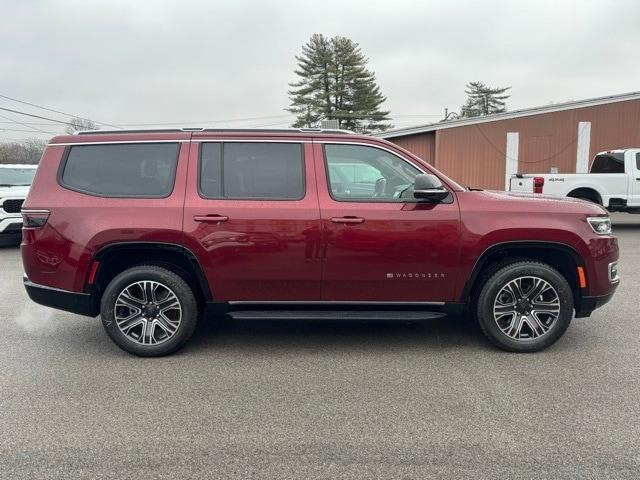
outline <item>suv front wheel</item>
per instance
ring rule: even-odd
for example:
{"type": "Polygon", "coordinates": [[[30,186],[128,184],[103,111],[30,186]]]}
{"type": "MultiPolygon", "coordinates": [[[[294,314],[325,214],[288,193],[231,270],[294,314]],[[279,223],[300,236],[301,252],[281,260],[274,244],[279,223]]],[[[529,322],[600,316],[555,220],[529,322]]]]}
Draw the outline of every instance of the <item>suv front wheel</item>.
{"type": "Polygon", "coordinates": [[[510,264],[499,269],[488,278],[480,291],[476,306],[476,312],[479,323],[484,333],[491,342],[502,349],[515,352],[532,352],[542,350],[557,341],[567,329],[573,317],[574,304],[572,290],[566,279],[556,270],[548,265],[533,261],[523,261],[510,264]]]}
{"type": "Polygon", "coordinates": [[[115,277],[106,288],[101,301],[101,317],[104,328],[113,341],[121,348],[129,353],[140,356],[160,356],[170,354],[183,346],[193,333],[198,319],[197,303],[190,287],[179,275],[162,267],[145,265],[134,267],[124,271],[115,277]]]}

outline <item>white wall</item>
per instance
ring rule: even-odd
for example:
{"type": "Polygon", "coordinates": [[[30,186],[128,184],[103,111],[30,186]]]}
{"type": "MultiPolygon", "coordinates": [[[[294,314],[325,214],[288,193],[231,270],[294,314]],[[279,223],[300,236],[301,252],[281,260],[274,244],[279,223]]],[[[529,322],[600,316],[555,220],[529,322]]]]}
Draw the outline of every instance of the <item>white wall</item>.
{"type": "Polygon", "coordinates": [[[589,171],[590,155],[590,140],[591,122],[578,122],[577,141],[576,173],[586,173],[589,171]]]}
{"type": "Polygon", "coordinates": [[[519,138],[519,132],[508,132],[506,138],[505,174],[505,191],[509,190],[510,179],[513,174],[517,173],[518,167],[519,138]]]}

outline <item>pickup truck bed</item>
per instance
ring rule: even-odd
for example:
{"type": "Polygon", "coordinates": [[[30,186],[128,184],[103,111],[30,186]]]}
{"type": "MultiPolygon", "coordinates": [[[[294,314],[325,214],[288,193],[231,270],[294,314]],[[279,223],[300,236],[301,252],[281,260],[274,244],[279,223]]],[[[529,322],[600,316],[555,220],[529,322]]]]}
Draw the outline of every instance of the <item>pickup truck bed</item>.
{"type": "Polygon", "coordinates": [[[582,198],[599,204],[611,211],[624,211],[632,213],[640,213],[640,149],[628,149],[604,152],[597,154],[592,163],[591,171],[587,173],[519,174],[512,176],[510,183],[510,192],[540,193],[565,197],[582,198]]]}

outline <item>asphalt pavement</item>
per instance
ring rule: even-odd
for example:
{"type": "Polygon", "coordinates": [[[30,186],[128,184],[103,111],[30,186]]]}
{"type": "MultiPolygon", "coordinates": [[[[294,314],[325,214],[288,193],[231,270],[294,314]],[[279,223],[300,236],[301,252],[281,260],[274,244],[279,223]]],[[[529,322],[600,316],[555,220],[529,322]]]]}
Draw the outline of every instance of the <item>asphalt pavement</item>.
{"type": "Polygon", "coordinates": [[[174,356],[156,359],[135,358],[119,350],[108,338],[99,321],[41,307],[29,301],[22,286],[22,267],[18,248],[0,248],[0,479],[128,479],[247,478],[302,479],[311,478],[492,479],[639,479],[640,470],[640,215],[616,215],[615,230],[621,245],[621,284],[612,302],[587,319],[575,319],[564,337],[543,353],[520,355],[497,351],[464,317],[423,322],[347,322],[245,321],[201,324],[189,345],[174,356]]]}

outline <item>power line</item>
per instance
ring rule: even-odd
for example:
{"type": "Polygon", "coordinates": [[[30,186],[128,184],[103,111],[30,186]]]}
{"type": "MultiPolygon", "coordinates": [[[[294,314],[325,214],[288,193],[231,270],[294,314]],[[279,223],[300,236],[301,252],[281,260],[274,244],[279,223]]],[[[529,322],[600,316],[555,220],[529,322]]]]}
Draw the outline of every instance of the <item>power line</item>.
{"type": "Polygon", "coordinates": [[[294,118],[294,115],[276,115],[274,116],[251,117],[228,119],[224,119],[201,121],[175,122],[153,123],[124,123],[120,126],[157,126],[178,125],[199,124],[222,123],[241,121],[263,120],[283,118],[294,118]]]}
{"type": "MultiPolygon", "coordinates": [[[[25,124],[22,123],[18,121],[14,121],[14,123],[19,124],[28,128],[35,131],[42,132],[44,133],[44,131],[38,128],[25,124]]],[[[0,115],[0,117],[5,119],[8,120],[14,120],[13,118],[7,117],[3,115],[0,115]]]]}
{"type": "Polygon", "coordinates": [[[17,129],[9,128],[0,128],[0,131],[8,131],[17,132],[36,133],[42,133],[55,135],[59,134],[56,132],[52,132],[42,131],[36,132],[32,130],[17,129]]]}
{"type": "Polygon", "coordinates": [[[533,164],[542,163],[553,159],[559,156],[563,153],[570,147],[576,144],[577,141],[585,127],[583,126],[582,128],[575,137],[561,148],[555,153],[545,158],[540,159],[532,161],[524,161],[507,156],[506,152],[505,152],[493,143],[481,128],[479,124],[475,124],[476,127],[487,142],[492,148],[510,160],[517,161],[523,164],[533,164]]]}
{"type": "Polygon", "coordinates": [[[9,121],[0,121],[0,124],[11,124],[20,123],[26,125],[35,125],[48,126],[52,126],[51,122],[20,122],[13,120],[9,121]]]}
{"type": "Polygon", "coordinates": [[[27,116],[41,119],[46,120],[57,123],[67,125],[74,126],[72,123],[66,122],[59,120],[49,118],[33,114],[31,114],[3,107],[0,107],[0,110],[6,111],[18,114],[27,116]]]}
{"type": "Polygon", "coordinates": [[[4,95],[0,94],[0,98],[4,98],[12,101],[31,106],[44,110],[64,115],[71,117],[75,117],[83,120],[87,120],[99,124],[115,128],[121,128],[120,126],[114,125],[108,123],[95,121],[85,117],[82,117],[64,112],[46,107],[41,106],[36,104],[21,100],[17,99],[4,95]]]}

